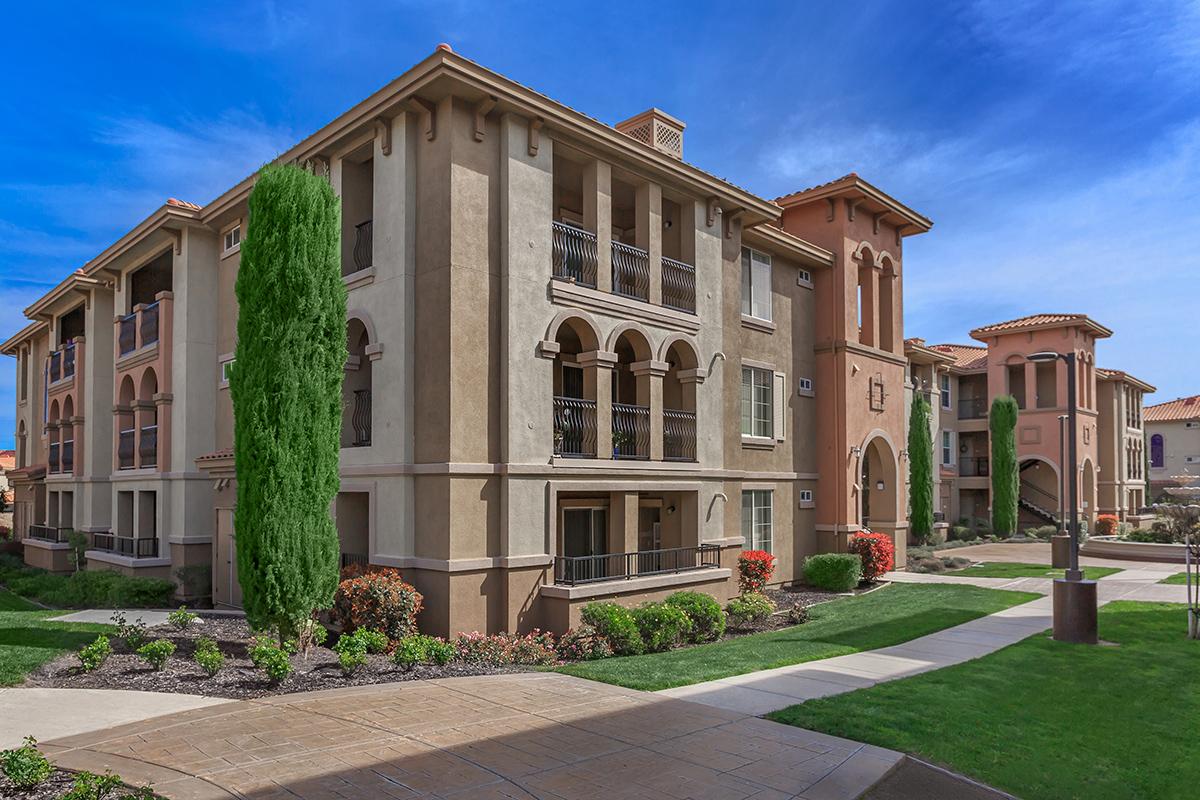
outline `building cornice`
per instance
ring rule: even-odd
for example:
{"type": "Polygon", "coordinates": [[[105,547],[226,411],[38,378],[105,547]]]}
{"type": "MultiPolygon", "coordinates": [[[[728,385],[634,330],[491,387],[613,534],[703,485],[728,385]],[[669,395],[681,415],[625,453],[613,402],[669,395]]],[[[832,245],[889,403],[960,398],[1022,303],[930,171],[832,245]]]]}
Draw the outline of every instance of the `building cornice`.
{"type": "Polygon", "coordinates": [[[767,222],[743,229],[743,240],[752,244],[756,244],[774,250],[787,257],[792,257],[809,267],[832,267],[836,261],[833,253],[792,234],[785,232],[767,222]]]}
{"type": "Polygon", "coordinates": [[[19,346],[32,339],[38,335],[45,332],[48,327],[47,323],[43,321],[34,321],[27,325],[0,345],[0,353],[7,355],[16,355],[19,346]]]}

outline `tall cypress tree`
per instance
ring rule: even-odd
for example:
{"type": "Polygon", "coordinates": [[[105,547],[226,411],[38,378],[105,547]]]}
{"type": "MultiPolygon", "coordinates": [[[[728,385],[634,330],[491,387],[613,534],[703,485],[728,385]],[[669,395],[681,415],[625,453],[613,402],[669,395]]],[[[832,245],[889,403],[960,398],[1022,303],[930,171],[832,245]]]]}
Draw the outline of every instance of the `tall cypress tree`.
{"type": "Polygon", "coordinates": [[[343,374],[346,357],[346,293],[340,273],[340,205],[328,182],[291,165],[265,166],[249,198],[249,222],[241,247],[241,261],[235,288],[239,309],[235,362],[230,379],[234,416],[237,503],[235,518],[238,571],[247,619],[253,626],[273,628],[281,638],[291,638],[315,609],[329,607],[338,581],[339,541],[329,510],[339,488],[338,468],[343,374]]]}
{"type": "Polygon", "coordinates": [[[1016,399],[1008,394],[994,398],[989,415],[989,424],[991,443],[992,525],[994,534],[1010,537],[1018,531],[1019,467],[1017,459],[1015,430],[1019,411],[1016,399]]]}
{"type": "Polygon", "coordinates": [[[930,429],[930,406],[923,393],[914,393],[910,414],[908,438],[908,450],[910,466],[909,498],[910,512],[910,529],[917,542],[929,541],[932,534],[934,520],[933,503],[933,446],[930,429]]]}

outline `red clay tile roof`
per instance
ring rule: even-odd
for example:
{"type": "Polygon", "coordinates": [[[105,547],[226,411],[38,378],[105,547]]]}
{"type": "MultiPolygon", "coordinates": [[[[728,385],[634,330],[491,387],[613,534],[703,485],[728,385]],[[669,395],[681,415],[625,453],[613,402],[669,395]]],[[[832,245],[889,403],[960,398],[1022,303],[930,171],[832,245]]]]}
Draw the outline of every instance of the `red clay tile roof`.
{"type": "Polygon", "coordinates": [[[860,178],[856,172],[850,172],[850,173],[829,181],[809,187],[798,190],[775,198],[774,202],[778,203],[781,201],[796,197],[810,191],[830,186],[849,179],[856,179],[860,178]]]}
{"type": "Polygon", "coordinates": [[[1006,332],[1030,328],[1058,327],[1063,325],[1076,324],[1091,328],[1093,332],[1099,336],[1110,336],[1112,332],[1103,326],[1091,319],[1085,314],[1061,314],[1037,314],[983,326],[970,331],[970,335],[975,338],[989,334],[1006,332]]]}
{"type": "Polygon", "coordinates": [[[1150,406],[1144,408],[1143,417],[1146,422],[1174,421],[1200,419],[1200,394],[1188,397],[1178,398],[1174,400],[1150,406]]]}
{"type": "Polygon", "coordinates": [[[0,471],[5,471],[14,469],[16,465],[16,455],[15,450],[8,449],[10,450],[0,450],[0,471]]]}
{"type": "Polygon", "coordinates": [[[201,211],[201,206],[190,202],[171,197],[166,200],[166,205],[190,210],[201,211]]]}
{"type": "Polygon", "coordinates": [[[1135,384],[1147,392],[1153,392],[1157,388],[1149,384],[1124,371],[1106,369],[1097,367],[1096,370],[1097,377],[1102,380],[1117,380],[1135,384]]]}
{"type": "Polygon", "coordinates": [[[987,365],[987,347],[958,344],[936,344],[928,346],[933,350],[952,356],[955,360],[954,366],[959,369],[970,370],[985,369],[987,365]]]}

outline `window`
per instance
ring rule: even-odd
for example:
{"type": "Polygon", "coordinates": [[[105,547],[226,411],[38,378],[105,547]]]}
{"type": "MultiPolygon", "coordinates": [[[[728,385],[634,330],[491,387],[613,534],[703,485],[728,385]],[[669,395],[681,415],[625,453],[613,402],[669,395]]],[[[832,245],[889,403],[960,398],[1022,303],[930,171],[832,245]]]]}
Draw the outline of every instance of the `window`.
{"type": "Polygon", "coordinates": [[[940,396],[941,408],[946,409],[951,409],[950,377],[947,373],[940,376],[940,396]]]}
{"type": "Polygon", "coordinates": [[[812,490],[803,489],[799,491],[799,501],[802,503],[809,503],[813,502],[813,494],[812,490]]]}
{"type": "Polygon", "coordinates": [[[745,490],[742,494],[742,532],[745,542],[752,549],[772,552],[772,490],[745,490]]]}
{"type": "Polygon", "coordinates": [[[1151,452],[1150,459],[1152,468],[1162,468],[1164,465],[1164,437],[1160,434],[1155,434],[1151,436],[1150,444],[1151,452]]]}
{"type": "Polygon", "coordinates": [[[813,390],[813,383],[811,379],[802,377],[803,378],[799,378],[799,390],[802,392],[811,393],[813,390]]]}
{"type": "Polygon", "coordinates": [[[1193,464],[1200,463],[1200,455],[1185,456],[1185,464],[1193,464]]]}
{"type": "Polygon", "coordinates": [[[233,369],[235,359],[231,357],[221,362],[221,375],[220,382],[222,386],[228,386],[233,369]]]}
{"type": "Polygon", "coordinates": [[[885,386],[881,374],[876,374],[870,381],[869,396],[870,406],[870,410],[875,411],[883,411],[886,395],[885,386]]]}
{"type": "Polygon", "coordinates": [[[1185,422],[1185,429],[1193,429],[1200,428],[1200,422],[1193,421],[1185,422]]]}
{"type": "Polygon", "coordinates": [[[240,248],[240,222],[224,232],[223,237],[223,253],[226,254],[240,248]]]}
{"type": "Polygon", "coordinates": [[[773,436],[773,412],[772,379],[773,373],[769,370],[750,367],[742,367],[742,390],[741,431],[743,436],[749,436],[769,438],[773,436]]]}
{"type": "Polygon", "coordinates": [[[743,247],[742,252],[742,314],[748,316],[768,321],[772,320],[771,293],[771,256],[743,247]]]}
{"type": "Polygon", "coordinates": [[[953,431],[942,431],[941,444],[941,464],[947,466],[954,465],[953,431]]]}
{"type": "Polygon", "coordinates": [[[812,281],[811,274],[808,270],[800,269],[798,271],[797,279],[798,285],[811,285],[812,281]]]}

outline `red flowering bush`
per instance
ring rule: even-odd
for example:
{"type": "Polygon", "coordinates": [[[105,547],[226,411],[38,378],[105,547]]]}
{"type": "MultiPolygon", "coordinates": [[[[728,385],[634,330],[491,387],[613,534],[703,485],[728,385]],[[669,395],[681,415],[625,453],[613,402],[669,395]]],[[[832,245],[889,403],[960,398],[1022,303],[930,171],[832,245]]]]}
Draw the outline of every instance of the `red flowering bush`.
{"type": "Polygon", "coordinates": [[[741,552],[738,559],[740,593],[761,592],[770,580],[773,574],[775,558],[772,554],[762,550],[747,550],[741,552]]]}
{"type": "Polygon", "coordinates": [[[475,632],[461,634],[455,641],[458,661],[468,664],[494,666],[501,666],[513,664],[542,666],[556,664],[557,653],[553,634],[535,629],[525,636],[504,633],[491,635],[475,632]]]}
{"type": "Polygon", "coordinates": [[[583,661],[609,657],[613,655],[613,650],[607,639],[596,631],[592,626],[582,622],[578,627],[569,630],[560,637],[557,650],[559,658],[565,661],[583,661]]]}
{"type": "Polygon", "coordinates": [[[1095,535],[1114,535],[1116,534],[1119,521],[1117,516],[1109,514],[1101,514],[1096,518],[1095,531],[1095,535]]]}
{"type": "Polygon", "coordinates": [[[859,555],[862,562],[862,579],[866,581],[875,581],[885,573],[894,568],[895,547],[891,537],[883,533],[867,532],[861,532],[849,539],[848,552],[859,555]]]}
{"type": "Polygon", "coordinates": [[[366,571],[358,570],[343,579],[335,592],[332,613],[333,620],[341,625],[344,633],[352,633],[360,627],[382,632],[393,642],[417,632],[417,616],[423,607],[423,596],[412,586],[404,582],[398,570],[386,567],[372,567],[366,571]]]}

